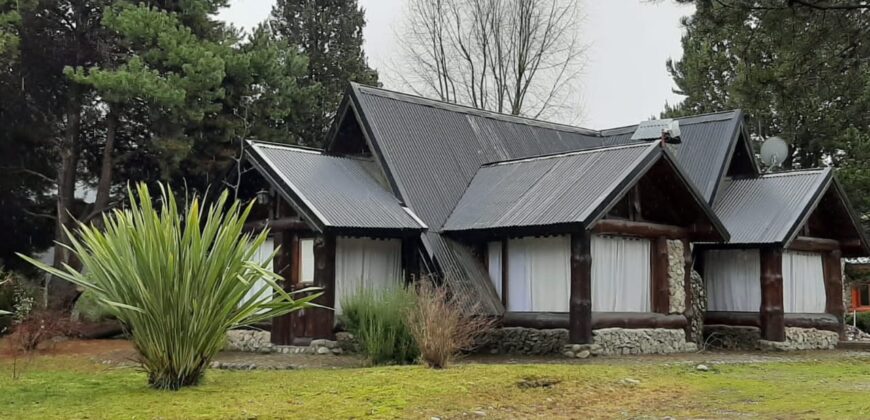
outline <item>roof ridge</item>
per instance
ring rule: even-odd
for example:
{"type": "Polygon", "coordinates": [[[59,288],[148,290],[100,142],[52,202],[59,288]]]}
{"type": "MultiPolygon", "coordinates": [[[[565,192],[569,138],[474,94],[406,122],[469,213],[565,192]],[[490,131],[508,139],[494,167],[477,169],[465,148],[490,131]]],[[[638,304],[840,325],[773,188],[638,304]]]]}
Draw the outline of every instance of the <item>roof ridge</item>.
{"type": "Polygon", "coordinates": [[[558,158],[593,153],[630,148],[649,147],[653,142],[636,142],[636,143],[612,146],[603,146],[580,150],[574,151],[552,153],[548,154],[498,161],[486,163],[480,166],[483,167],[488,167],[497,166],[534,161],[558,158]]]}
{"type": "MultiPolygon", "coordinates": [[[[693,115],[688,115],[679,117],[663,118],[659,118],[659,120],[668,119],[677,120],[681,122],[681,125],[688,125],[699,124],[714,121],[724,121],[732,118],[736,115],[740,115],[741,109],[737,108],[736,109],[726,110],[693,115]],[[688,119],[699,119],[698,121],[694,121],[683,123],[683,121],[688,119]],[[720,118],[712,118],[714,117],[722,117],[720,118]]],[[[633,124],[598,130],[602,136],[607,136],[619,134],[625,134],[622,132],[636,127],[641,123],[637,123],[633,124]]],[[[646,121],[655,121],[653,120],[643,120],[646,121]]]]}
{"type": "Polygon", "coordinates": [[[263,141],[259,140],[247,139],[246,141],[252,146],[261,146],[273,148],[288,149],[295,151],[307,153],[314,153],[329,156],[325,154],[325,150],[311,147],[302,146],[283,143],[263,141]]]}
{"type": "MultiPolygon", "coordinates": [[[[762,174],[757,178],[761,178],[760,179],[803,175],[824,173],[832,168],[828,166],[821,168],[816,168],[796,169],[785,171],[772,173],[762,174]]],[[[739,178],[742,179],[754,179],[752,178],[739,178]]]]}
{"type": "Polygon", "coordinates": [[[363,93],[372,94],[382,97],[399,101],[407,102],[422,106],[427,106],[453,112],[493,119],[532,126],[541,126],[562,131],[576,132],[601,138],[601,130],[597,130],[568,124],[558,123],[522,116],[503,113],[476,108],[466,105],[438,100],[416,95],[355,83],[351,84],[363,93]]]}

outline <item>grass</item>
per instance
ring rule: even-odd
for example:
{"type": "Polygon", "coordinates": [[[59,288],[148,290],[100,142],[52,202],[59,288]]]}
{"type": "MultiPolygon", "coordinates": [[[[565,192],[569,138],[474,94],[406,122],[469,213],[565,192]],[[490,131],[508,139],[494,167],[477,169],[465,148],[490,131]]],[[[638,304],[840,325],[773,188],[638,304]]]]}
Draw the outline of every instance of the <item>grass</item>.
{"type": "Polygon", "coordinates": [[[332,418],[414,418],[474,416],[476,411],[484,411],[488,417],[622,418],[640,416],[710,417],[717,418],[749,415],[782,418],[866,418],[870,410],[870,359],[863,359],[716,365],[708,372],[699,372],[687,364],[629,363],[617,358],[612,364],[461,364],[445,370],[431,370],[416,365],[351,369],[313,369],[245,372],[209,370],[202,385],[174,392],[152,390],[146,386],[143,372],[96,363],[86,356],[60,356],[38,356],[20,379],[11,380],[11,363],[0,358],[0,411],[4,419],[25,418],[332,418]],[[517,383],[538,379],[556,384],[548,388],[520,387],[517,383]],[[622,381],[629,377],[641,382],[635,386],[622,381]]]}

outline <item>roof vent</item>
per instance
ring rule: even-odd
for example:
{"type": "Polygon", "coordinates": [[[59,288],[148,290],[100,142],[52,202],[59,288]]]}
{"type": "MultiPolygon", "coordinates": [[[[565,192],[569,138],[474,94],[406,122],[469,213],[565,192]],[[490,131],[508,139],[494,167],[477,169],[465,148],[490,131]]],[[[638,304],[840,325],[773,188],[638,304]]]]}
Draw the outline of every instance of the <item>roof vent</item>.
{"type": "Polygon", "coordinates": [[[634,141],[645,141],[662,140],[666,143],[673,144],[678,144],[681,142],[679,122],[672,119],[662,119],[645,121],[640,123],[630,139],[634,141]]]}

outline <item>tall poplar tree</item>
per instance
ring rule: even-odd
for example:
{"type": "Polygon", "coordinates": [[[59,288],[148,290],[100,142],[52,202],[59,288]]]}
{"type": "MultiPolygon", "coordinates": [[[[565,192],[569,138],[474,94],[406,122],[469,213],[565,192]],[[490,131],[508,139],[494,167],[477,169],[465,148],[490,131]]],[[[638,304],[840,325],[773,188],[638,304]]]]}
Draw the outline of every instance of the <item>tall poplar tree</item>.
{"type": "Polygon", "coordinates": [[[303,80],[304,86],[320,86],[312,107],[302,118],[301,143],[311,146],[324,146],[325,136],[330,127],[343,94],[351,81],[371,85],[378,85],[378,73],[368,66],[363,48],[363,29],[365,25],[364,11],[355,0],[278,0],[272,10],[269,22],[272,29],[279,38],[299,48],[309,59],[307,75],[303,80]]]}

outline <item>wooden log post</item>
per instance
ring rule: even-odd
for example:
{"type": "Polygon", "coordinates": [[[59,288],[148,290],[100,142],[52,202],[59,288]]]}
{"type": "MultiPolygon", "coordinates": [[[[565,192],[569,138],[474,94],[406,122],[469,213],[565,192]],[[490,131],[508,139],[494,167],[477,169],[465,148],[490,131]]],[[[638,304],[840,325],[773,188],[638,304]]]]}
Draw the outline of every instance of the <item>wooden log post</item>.
{"type": "Polygon", "coordinates": [[[782,264],[782,249],[777,247],[761,248],[760,253],[761,279],[761,303],[760,312],[761,338],[770,341],[785,341],[782,264]]]}
{"type": "Polygon", "coordinates": [[[659,237],[651,240],[651,283],[652,305],[652,311],[657,313],[666,314],[669,312],[669,260],[667,239],[664,237],[659,237]]]}
{"type": "Polygon", "coordinates": [[[837,331],[841,340],[846,340],[845,331],[844,318],[845,308],[843,300],[843,284],[841,260],[843,254],[839,249],[835,249],[823,254],[824,272],[826,296],[826,312],[833,315],[837,318],[839,327],[837,331]]]}
{"type": "Polygon", "coordinates": [[[570,294],[569,307],[569,342],[573,344],[592,344],[592,313],[591,290],[591,234],[587,231],[571,234],[570,294]]]}
{"type": "MultiPolygon", "coordinates": [[[[288,231],[279,232],[274,235],[275,243],[280,245],[280,249],[273,262],[273,267],[276,273],[280,275],[282,279],[279,284],[288,292],[294,290],[298,281],[298,258],[294,258],[298,253],[298,234],[288,231]]],[[[276,345],[291,345],[294,337],[293,330],[293,323],[294,313],[272,318],[271,337],[271,342],[276,345]]]]}
{"type": "Polygon", "coordinates": [[[402,266],[404,273],[404,280],[407,286],[420,279],[419,258],[419,254],[417,251],[417,239],[412,237],[406,237],[401,239],[402,243],[402,266]]]}
{"type": "MultiPolygon", "coordinates": [[[[316,237],[313,244],[314,264],[313,282],[316,287],[322,288],[323,294],[313,302],[328,308],[335,308],[335,275],[336,237],[327,233],[316,237]]],[[[312,327],[309,331],[312,338],[333,338],[333,330],[335,318],[333,309],[315,308],[310,308],[309,322],[312,327]]]]}

